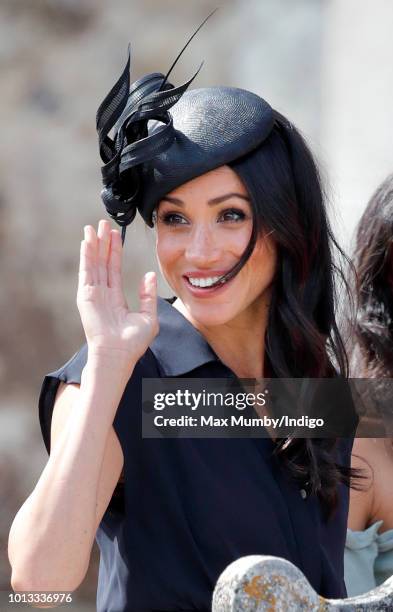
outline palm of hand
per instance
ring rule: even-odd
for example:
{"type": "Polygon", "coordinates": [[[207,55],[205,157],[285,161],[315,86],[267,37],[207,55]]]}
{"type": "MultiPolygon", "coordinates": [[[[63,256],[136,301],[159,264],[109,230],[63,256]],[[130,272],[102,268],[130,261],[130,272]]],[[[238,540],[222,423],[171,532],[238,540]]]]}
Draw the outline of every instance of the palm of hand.
{"type": "Polygon", "coordinates": [[[96,351],[115,354],[120,351],[131,358],[139,358],[146,350],[149,344],[158,332],[156,279],[154,273],[147,273],[142,279],[139,290],[140,312],[130,311],[125,298],[121,280],[122,248],[119,230],[111,230],[109,221],[100,221],[97,234],[92,226],[85,227],[85,238],[81,244],[81,249],[77,303],[89,347],[96,351]]]}

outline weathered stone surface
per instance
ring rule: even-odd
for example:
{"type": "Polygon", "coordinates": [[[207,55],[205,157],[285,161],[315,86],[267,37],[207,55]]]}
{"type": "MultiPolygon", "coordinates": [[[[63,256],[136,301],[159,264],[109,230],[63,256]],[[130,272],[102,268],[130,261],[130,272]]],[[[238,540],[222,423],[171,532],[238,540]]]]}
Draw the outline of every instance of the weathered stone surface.
{"type": "Polygon", "coordinates": [[[361,596],[344,599],[331,600],[320,597],[311,586],[301,571],[289,561],[277,557],[256,555],[241,558],[229,565],[220,576],[213,594],[212,612],[282,612],[291,611],[330,612],[344,610],[349,612],[372,611],[393,610],[393,577],[388,580],[381,586],[361,596]]]}

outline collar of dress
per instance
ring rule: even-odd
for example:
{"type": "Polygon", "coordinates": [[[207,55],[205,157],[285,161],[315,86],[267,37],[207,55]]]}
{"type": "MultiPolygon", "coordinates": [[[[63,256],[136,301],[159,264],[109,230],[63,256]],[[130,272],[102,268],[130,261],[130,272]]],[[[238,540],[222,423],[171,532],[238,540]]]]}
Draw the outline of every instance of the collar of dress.
{"type": "Polygon", "coordinates": [[[161,365],[164,375],[176,377],[187,373],[209,362],[220,360],[202,335],[172,304],[176,297],[166,298],[158,297],[158,316],[160,328],[159,333],[150,345],[151,350],[161,365]]]}

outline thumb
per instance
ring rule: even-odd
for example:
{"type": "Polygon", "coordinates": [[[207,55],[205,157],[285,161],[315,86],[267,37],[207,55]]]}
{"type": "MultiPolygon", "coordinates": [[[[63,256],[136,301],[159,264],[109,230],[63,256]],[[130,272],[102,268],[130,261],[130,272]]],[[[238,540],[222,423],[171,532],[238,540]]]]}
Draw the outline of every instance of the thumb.
{"type": "Polygon", "coordinates": [[[157,316],[157,279],[154,271],[150,271],[145,273],[141,280],[139,291],[140,313],[145,314],[152,320],[156,320],[157,316]]]}

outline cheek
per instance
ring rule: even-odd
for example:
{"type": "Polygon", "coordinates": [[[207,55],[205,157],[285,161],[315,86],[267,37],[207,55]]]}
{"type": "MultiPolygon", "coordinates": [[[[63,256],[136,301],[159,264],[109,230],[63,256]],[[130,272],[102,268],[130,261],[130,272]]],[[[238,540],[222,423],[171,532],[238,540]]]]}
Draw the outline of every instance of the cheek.
{"type": "Polygon", "coordinates": [[[256,291],[267,287],[272,281],[275,275],[277,264],[277,248],[273,242],[265,239],[258,242],[249,261],[250,267],[250,276],[253,280],[253,285],[256,291]]]}
{"type": "Polygon", "coordinates": [[[171,267],[174,265],[181,255],[183,249],[181,241],[174,239],[173,234],[172,236],[168,233],[159,230],[156,235],[156,253],[159,264],[162,271],[170,272],[171,267]]]}
{"type": "Polygon", "coordinates": [[[238,227],[235,222],[230,225],[222,225],[218,224],[214,235],[215,243],[218,246],[224,251],[235,253],[239,258],[246,248],[250,240],[252,232],[252,221],[241,223],[238,227]]]}

